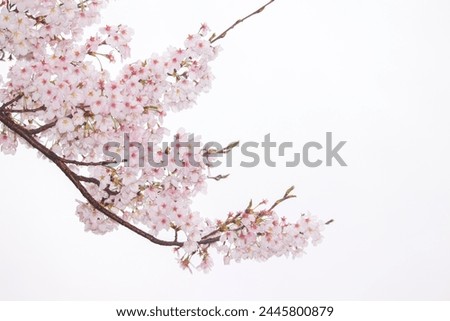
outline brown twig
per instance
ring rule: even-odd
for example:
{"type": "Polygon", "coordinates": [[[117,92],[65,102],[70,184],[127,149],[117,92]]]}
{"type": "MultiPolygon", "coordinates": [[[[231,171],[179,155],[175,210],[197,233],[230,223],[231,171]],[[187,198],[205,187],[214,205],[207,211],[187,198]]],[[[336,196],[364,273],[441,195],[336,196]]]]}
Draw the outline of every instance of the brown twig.
{"type": "Polygon", "coordinates": [[[294,185],[287,190],[282,198],[278,200],[269,208],[268,212],[270,212],[277,206],[288,199],[297,197],[296,196],[296,195],[289,194],[293,191],[294,187],[294,185]]]}
{"type": "Polygon", "coordinates": [[[217,36],[212,35],[214,36],[210,39],[210,42],[211,44],[225,37],[229,31],[236,27],[238,25],[242,23],[246,20],[255,15],[262,12],[263,10],[273,2],[276,0],[272,0],[270,1],[258,9],[245,17],[238,20],[232,25],[219,35],[217,36]]]}
{"type": "Polygon", "coordinates": [[[64,158],[60,157],[60,160],[66,163],[67,164],[71,164],[81,166],[105,166],[110,165],[116,163],[115,161],[109,161],[91,162],[87,162],[81,161],[71,160],[64,158]]]}

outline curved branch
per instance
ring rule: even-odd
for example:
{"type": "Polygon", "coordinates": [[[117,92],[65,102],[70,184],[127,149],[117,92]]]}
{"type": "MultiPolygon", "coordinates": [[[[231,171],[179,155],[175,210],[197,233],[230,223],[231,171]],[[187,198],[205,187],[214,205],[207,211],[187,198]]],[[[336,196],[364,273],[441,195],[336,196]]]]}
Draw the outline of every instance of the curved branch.
{"type": "Polygon", "coordinates": [[[92,206],[98,211],[130,230],[156,244],[164,246],[183,246],[182,242],[165,241],[161,240],[133,225],[107,209],[100,204],[87,190],[81,182],[80,178],[74,173],[70,169],[64,161],[60,160],[59,156],[36,140],[30,133],[28,130],[22,127],[6,115],[0,112],[0,121],[8,128],[30,144],[33,147],[39,151],[55,164],[75,186],[89,203],[92,206]]]}
{"type": "Polygon", "coordinates": [[[14,104],[20,100],[24,95],[21,93],[11,100],[5,103],[0,106],[0,112],[2,112],[6,111],[5,108],[14,104]]]}

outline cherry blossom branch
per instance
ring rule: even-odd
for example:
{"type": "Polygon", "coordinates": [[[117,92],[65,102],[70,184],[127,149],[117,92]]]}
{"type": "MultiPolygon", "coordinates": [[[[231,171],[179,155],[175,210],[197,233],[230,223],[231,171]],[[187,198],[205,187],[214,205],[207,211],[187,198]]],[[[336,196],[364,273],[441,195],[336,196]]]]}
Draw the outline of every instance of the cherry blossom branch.
{"type": "MultiPolygon", "coordinates": [[[[151,166],[113,169],[104,151],[102,156],[99,148],[92,148],[89,152],[90,157],[78,152],[72,158],[63,152],[72,153],[105,143],[105,138],[117,139],[118,135],[130,130],[136,142],[159,141],[166,130],[158,124],[170,109],[179,110],[190,107],[199,93],[206,91],[212,78],[208,65],[217,55],[218,49],[213,43],[223,38],[238,25],[262,11],[275,0],[266,0],[266,4],[233,24],[220,34],[205,39],[209,29],[203,24],[199,33],[188,37],[185,42],[186,49],[170,50],[160,58],[142,61],[126,65],[120,81],[114,81],[96,68],[89,68],[85,56],[106,57],[114,62],[115,57],[93,51],[100,46],[106,45],[118,51],[123,59],[129,56],[130,30],[124,26],[107,26],[99,31],[107,35],[105,40],[101,36],[91,37],[81,51],[73,42],[63,43],[66,34],[72,33],[72,28],[52,29],[40,28],[43,36],[37,41],[38,45],[22,49],[18,39],[5,45],[6,52],[28,61],[42,58],[47,64],[39,64],[34,69],[12,68],[8,76],[11,80],[3,90],[14,98],[0,106],[0,121],[4,130],[0,135],[0,150],[8,154],[14,153],[19,143],[25,143],[38,151],[57,166],[78,190],[85,199],[77,208],[77,214],[88,230],[101,235],[121,225],[155,244],[174,247],[175,252],[182,248],[185,254],[179,260],[182,267],[189,268],[191,259],[195,254],[201,259],[200,268],[206,271],[211,267],[208,250],[213,242],[221,242],[216,250],[224,255],[224,262],[249,258],[267,258],[271,256],[285,254],[300,255],[310,239],[315,246],[321,238],[320,228],[324,222],[303,214],[294,225],[284,217],[279,218],[273,208],[293,197],[291,188],[270,207],[265,199],[254,207],[252,200],[245,210],[231,213],[223,220],[212,222],[190,208],[190,198],[205,187],[205,178],[218,180],[225,179],[228,175],[211,176],[207,162],[200,168],[185,162],[182,170],[174,169],[171,163],[162,169],[151,166]],[[41,76],[51,79],[26,89],[27,97],[37,97],[31,110],[24,106],[14,106],[23,96],[23,86],[41,76]],[[83,111],[67,115],[69,108],[62,108],[57,112],[44,108],[50,104],[69,107],[83,111]],[[59,86],[59,73],[55,70],[64,70],[77,76],[63,79],[62,87],[59,86]],[[54,60],[62,47],[75,50],[74,54],[54,60]],[[163,239],[158,238],[159,230],[174,230],[174,235],[163,239]],[[80,166],[92,167],[88,174],[79,174],[80,166]],[[54,93],[66,87],[71,88],[75,95],[64,92],[54,93]],[[147,67],[148,62],[156,65],[156,69],[147,67]],[[89,80],[80,82],[80,76],[89,80]],[[159,115],[153,115],[149,111],[156,111],[159,115]],[[137,98],[135,102],[127,98],[137,98]],[[17,78],[25,81],[12,81],[17,78]]],[[[86,26],[86,19],[91,25],[97,16],[97,1],[78,0],[80,14],[86,9],[90,13],[84,19],[72,14],[73,7],[67,7],[59,1],[53,1],[54,11],[39,18],[28,15],[27,6],[0,0],[16,11],[30,26],[48,22],[69,20],[68,26],[86,26]]],[[[196,156],[212,158],[229,152],[240,143],[235,141],[224,148],[202,149],[196,156]]],[[[171,150],[163,146],[157,149],[161,156],[176,160],[176,156],[191,157],[193,152],[171,150]]],[[[180,142],[189,136],[181,130],[175,137],[180,142]]],[[[4,30],[13,38],[15,23],[4,30]]],[[[36,34],[27,32],[31,44],[35,42],[36,34]]],[[[141,147],[133,159],[140,162],[141,147]]],[[[0,58],[6,53],[0,48],[0,58]]]]}
{"type": "MultiPolygon", "coordinates": [[[[101,182],[97,179],[92,177],[88,177],[77,175],[77,178],[81,181],[89,183],[92,183],[98,186],[100,186],[101,182]]],[[[118,191],[114,191],[109,188],[109,184],[104,190],[105,191],[111,196],[114,196],[119,194],[119,192],[118,191]]]]}
{"type": "Polygon", "coordinates": [[[225,37],[229,31],[233,29],[238,25],[242,23],[246,20],[255,15],[260,13],[268,6],[276,0],[272,0],[270,1],[258,9],[245,17],[238,20],[232,25],[219,35],[217,36],[213,35],[210,39],[210,42],[213,43],[225,37]]]}
{"type": "MultiPolygon", "coordinates": [[[[69,169],[68,164],[91,166],[105,166],[111,162],[106,161],[102,162],[84,162],[62,158],[39,142],[33,135],[55,126],[56,120],[48,124],[35,129],[27,129],[16,123],[14,119],[10,117],[10,113],[0,112],[0,121],[7,127],[29,143],[33,147],[39,151],[54,163],[69,179],[80,192],[92,207],[124,227],[156,244],[164,246],[169,246],[182,247],[185,243],[178,241],[178,231],[175,229],[175,236],[173,241],[167,241],[159,239],[123,219],[106,208],[102,205],[103,199],[100,203],[88,192],[82,182],[95,184],[100,187],[100,181],[96,178],[81,176],[76,174],[69,169]]],[[[202,237],[198,244],[201,245],[208,245],[219,241],[221,236],[214,236],[228,230],[236,232],[244,228],[242,225],[234,229],[229,228],[233,225],[240,225],[238,221],[243,213],[253,213],[251,201],[245,212],[240,212],[233,216],[231,216],[215,230],[202,237]]],[[[262,217],[272,211],[277,205],[286,200],[295,196],[289,193],[294,189],[292,187],[286,191],[283,197],[275,202],[269,210],[257,214],[258,217],[262,217]]],[[[233,148],[238,145],[237,141],[218,151],[208,151],[207,154],[227,153],[233,148]]],[[[119,193],[111,190],[110,191],[109,186],[103,190],[111,196],[119,193]]],[[[21,98],[17,96],[15,99],[3,105],[10,105],[21,98]]],[[[225,178],[219,176],[217,179],[225,178]]],[[[326,223],[330,224],[332,220],[326,223]]]]}
{"type": "Polygon", "coordinates": [[[78,175],[76,176],[78,180],[84,182],[91,183],[95,184],[99,186],[100,185],[100,181],[97,179],[92,177],[88,177],[80,175],[78,175]]]}
{"type": "Polygon", "coordinates": [[[33,129],[29,129],[28,131],[31,135],[35,135],[47,130],[55,126],[57,122],[57,120],[56,120],[37,128],[33,129]]]}
{"type": "MultiPolygon", "coordinates": [[[[106,166],[115,163],[115,161],[88,162],[73,160],[66,159],[58,156],[59,160],[60,160],[66,163],[81,166],[106,166]]],[[[56,120],[44,125],[37,128],[26,130],[32,135],[36,135],[55,126],[58,120],[56,120]]],[[[6,109],[2,111],[5,113],[26,113],[31,112],[29,113],[40,111],[44,111],[47,109],[44,105],[40,107],[35,109],[6,109]]],[[[19,95],[12,100],[4,104],[3,104],[1,108],[11,105],[19,100],[23,97],[23,95],[19,95]]]]}
{"type": "MultiPolygon", "coordinates": [[[[90,194],[82,183],[83,182],[95,183],[96,185],[100,185],[98,179],[80,176],[71,171],[65,160],[39,142],[33,137],[32,130],[29,130],[21,126],[6,114],[0,112],[0,122],[10,129],[49,159],[60,169],[79,191],[92,207],[106,216],[135,233],[158,245],[165,246],[169,246],[182,247],[184,243],[176,240],[172,241],[167,241],[159,239],[123,219],[106,208],[90,194]]],[[[214,243],[219,241],[220,237],[210,238],[209,235],[203,237],[199,243],[201,245],[214,243]]],[[[112,196],[115,191],[110,191],[112,196]]],[[[108,192],[108,188],[104,191],[108,192]]]]}
{"type": "MultiPolygon", "coordinates": [[[[8,128],[26,141],[33,147],[39,151],[55,164],[64,173],[80,192],[88,202],[94,208],[119,224],[125,227],[156,244],[164,246],[171,246],[182,247],[184,243],[178,241],[178,234],[173,241],[166,241],[159,239],[130,223],[108,210],[89,193],[81,182],[93,183],[100,187],[100,181],[94,178],[81,176],[71,171],[67,164],[71,164],[83,166],[104,166],[112,163],[108,161],[102,162],[84,162],[66,159],[59,156],[39,142],[33,136],[53,127],[57,124],[57,120],[54,121],[35,129],[27,129],[18,124],[10,116],[10,111],[0,110],[0,121],[8,128]]],[[[210,233],[202,238],[199,243],[201,245],[210,244],[219,241],[220,237],[210,237],[220,231],[215,231],[214,233],[210,233]]],[[[13,99],[3,104],[2,108],[12,105],[23,97],[22,93],[13,99]]],[[[221,150],[212,153],[227,153],[239,143],[232,143],[221,150]]],[[[117,192],[110,190],[109,187],[104,190],[110,195],[117,195],[117,192]]]]}

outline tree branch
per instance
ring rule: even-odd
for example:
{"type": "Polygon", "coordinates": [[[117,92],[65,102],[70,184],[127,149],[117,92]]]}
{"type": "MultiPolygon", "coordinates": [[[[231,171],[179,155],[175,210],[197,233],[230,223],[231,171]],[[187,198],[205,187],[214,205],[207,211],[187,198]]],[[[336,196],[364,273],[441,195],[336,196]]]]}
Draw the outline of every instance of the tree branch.
{"type": "MultiPolygon", "coordinates": [[[[81,181],[89,183],[92,183],[98,186],[100,186],[100,181],[97,179],[92,177],[88,177],[77,175],[76,175],[80,182],[81,181]]],[[[119,192],[111,190],[109,187],[111,185],[109,185],[103,190],[106,191],[110,196],[114,196],[119,194],[119,192]]]]}
{"type": "MultiPolygon", "coordinates": [[[[79,191],[92,207],[106,216],[135,233],[158,245],[165,246],[171,246],[182,247],[185,242],[173,241],[167,241],[159,239],[123,219],[106,208],[89,193],[82,183],[83,181],[93,183],[98,185],[101,183],[94,178],[91,178],[80,176],[71,171],[65,161],[52,151],[36,140],[30,130],[22,127],[6,114],[0,112],[0,121],[8,128],[30,144],[33,147],[39,151],[55,164],[66,176],[79,191]]],[[[210,244],[219,241],[219,237],[214,238],[203,238],[198,244],[210,244]]]]}
{"type": "Polygon", "coordinates": [[[89,193],[82,183],[78,175],[71,171],[67,164],[58,158],[60,157],[36,140],[30,133],[29,131],[18,124],[13,119],[2,113],[0,113],[0,121],[8,128],[30,144],[33,147],[39,151],[55,164],[66,176],[80,192],[83,196],[93,208],[130,230],[156,244],[163,246],[183,246],[182,242],[165,241],[157,238],[121,218],[104,207],[89,193]]]}
{"type": "Polygon", "coordinates": [[[81,166],[105,166],[116,163],[114,162],[116,161],[109,161],[91,162],[86,162],[82,161],[70,160],[65,158],[59,157],[61,161],[62,161],[67,164],[71,164],[81,166]]]}
{"type": "MultiPolygon", "coordinates": [[[[66,176],[79,191],[91,206],[95,209],[126,228],[155,244],[165,246],[182,247],[185,243],[178,241],[178,236],[172,241],[161,240],[123,219],[106,208],[90,194],[82,182],[92,183],[100,186],[100,181],[92,177],[81,176],[71,171],[67,164],[67,160],[62,158],[46,147],[33,137],[32,131],[21,126],[17,123],[5,113],[0,113],[0,121],[8,128],[26,141],[33,147],[39,151],[55,164],[66,176]]],[[[204,236],[198,241],[199,245],[206,245],[218,242],[221,236],[212,236],[223,231],[219,228],[204,236]]],[[[285,195],[270,208],[269,212],[278,204],[285,200],[295,196],[290,194],[293,188],[291,188],[286,191],[285,195]]],[[[236,222],[236,219],[240,217],[243,212],[240,212],[235,215],[228,218],[223,225],[228,225],[236,222]]],[[[119,192],[111,191],[108,187],[104,190],[110,195],[117,195],[119,192]]],[[[330,219],[326,224],[333,223],[330,219]]]]}
{"type": "Polygon", "coordinates": [[[57,122],[57,120],[56,120],[49,123],[38,128],[27,130],[29,134],[34,135],[38,134],[51,128],[55,126],[57,122]]]}
{"type": "Polygon", "coordinates": [[[41,107],[34,109],[5,109],[4,112],[9,113],[31,113],[39,111],[45,111],[47,108],[45,106],[41,106],[41,107]]]}
{"type": "MultiPolygon", "coordinates": [[[[15,121],[11,116],[12,113],[25,113],[45,110],[45,105],[33,110],[19,109],[5,109],[20,100],[24,95],[20,92],[16,97],[0,106],[0,120],[7,128],[26,141],[27,143],[40,152],[56,165],[65,175],[79,191],[90,205],[95,209],[114,221],[153,243],[163,246],[169,246],[182,247],[185,242],[178,241],[177,230],[173,241],[162,240],[146,232],[115,214],[105,207],[90,194],[83,183],[93,183],[100,187],[100,181],[95,178],[80,176],[75,173],[69,168],[69,164],[81,166],[105,166],[114,162],[105,161],[103,162],[85,162],[74,160],[69,160],[59,156],[40,142],[35,136],[53,127],[57,124],[57,119],[40,127],[32,129],[27,129],[15,121]]],[[[262,11],[275,0],[271,0],[255,11],[245,17],[238,20],[223,32],[217,36],[213,35],[210,39],[211,44],[225,37],[227,33],[246,20],[262,11]]],[[[212,237],[218,233],[224,232],[219,228],[202,237],[198,243],[201,245],[206,245],[220,241],[220,236],[212,237]]],[[[206,155],[225,153],[229,152],[233,147],[237,146],[238,142],[236,142],[219,151],[207,151],[206,155]]],[[[229,224],[234,223],[243,212],[239,212],[238,214],[228,217],[224,224],[229,224]]],[[[287,199],[293,197],[287,192],[284,197],[276,202],[269,212],[278,204],[287,199]]],[[[120,192],[111,191],[108,186],[105,191],[111,195],[116,195],[120,192]]],[[[218,180],[227,177],[219,175],[213,178],[218,180]]],[[[41,20],[37,22],[43,23],[41,20]]]]}
{"type": "Polygon", "coordinates": [[[233,29],[238,25],[242,23],[246,20],[255,15],[262,12],[263,10],[273,2],[276,0],[272,0],[267,3],[252,13],[243,18],[242,18],[238,20],[232,25],[219,35],[218,36],[214,36],[214,34],[212,38],[210,38],[210,42],[211,44],[225,37],[229,31],[233,29]]]}
{"type": "Polygon", "coordinates": [[[21,99],[24,95],[21,93],[11,100],[5,103],[0,106],[0,112],[4,112],[5,108],[11,105],[12,105],[21,99]]]}

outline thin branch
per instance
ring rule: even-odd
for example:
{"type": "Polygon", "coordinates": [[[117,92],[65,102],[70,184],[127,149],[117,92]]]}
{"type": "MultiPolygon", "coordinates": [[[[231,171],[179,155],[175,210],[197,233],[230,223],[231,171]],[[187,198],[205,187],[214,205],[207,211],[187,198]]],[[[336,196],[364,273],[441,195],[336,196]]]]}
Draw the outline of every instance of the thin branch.
{"type": "Polygon", "coordinates": [[[116,163],[115,161],[108,161],[92,162],[88,162],[72,160],[67,159],[60,157],[60,160],[66,163],[67,164],[71,164],[81,166],[105,166],[110,165],[116,163]]]}
{"type": "Polygon", "coordinates": [[[34,135],[38,134],[51,128],[55,126],[57,122],[57,120],[53,121],[52,122],[37,128],[33,129],[31,129],[27,130],[29,134],[34,135]]]}
{"type": "Polygon", "coordinates": [[[269,208],[268,212],[270,212],[276,207],[280,204],[288,199],[297,197],[296,196],[296,195],[289,194],[293,191],[294,187],[294,185],[287,190],[282,198],[278,200],[269,208]]]}
{"type": "MultiPolygon", "coordinates": [[[[80,182],[81,181],[89,183],[92,183],[98,186],[101,184],[99,180],[95,178],[91,177],[87,177],[78,175],[76,175],[80,182]]],[[[114,191],[110,189],[109,185],[103,190],[105,191],[111,196],[115,196],[119,194],[119,192],[118,191],[114,191]]]]}
{"type": "Polygon", "coordinates": [[[9,106],[12,105],[18,101],[24,96],[23,93],[21,93],[11,100],[5,103],[0,106],[0,112],[3,112],[4,109],[9,106]]]}
{"type": "Polygon", "coordinates": [[[41,106],[41,107],[34,109],[5,109],[4,112],[7,113],[31,113],[39,111],[45,111],[47,108],[45,106],[41,106]]]}
{"type": "Polygon", "coordinates": [[[220,236],[212,238],[202,238],[202,240],[197,243],[200,245],[202,245],[215,243],[219,241],[220,240],[220,236]]]}
{"type": "Polygon", "coordinates": [[[210,43],[213,43],[225,37],[229,31],[236,27],[238,25],[242,23],[246,20],[255,15],[262,12],[263,10],[273,2],[276,0],[272,0],[267,3],[252,13],[243,18],[238,20],[232,25],[219,35],[218,36],[214,36],[210,39],[210,43]]]}
{"type": "Polygon", "coordinates": [[[161,240],[135,226],[113,213],[103,206],[89,193],[80,180],[78,175],[71,171],[67,164],[60,160],[57,155],[39,142],[24,128],[19,125],[15,121],[4,114],[0,113],[0,121],[8,128],[26,141],[33,147],[39,151],[55,164],[66,176],[80,192],[83,196],[93,208],[130,230],[154,243],[163,246],[183,246],[183,242],[173,242],[161,240]]]}
{"type": "MultiPolygon", "coordinates": [[[[34,136],[55,126],[58,120],[56,120],[35,129],[28,129],[23,127],[10,117],[10,113],[18,113],[35,112],[41,110],[46,110],[44,106],[31,110],[5,109],[21,99],[24,95],[21,93],[13,99],[0,106],[0,121],[7,127],[44,155],[56,165],[65,175],[79,191],[90,205],[96,210],[100,212],[114,221],[153,243],[164,246],[171,246],[182,247],[184,243],[178,240],[178,232],[175,228],[175,235],[173,241],[168,241],[162,240],[146,232],[115,214],[106,208],[89,193],[84,183],[91,183],[100,186],[100,181],[95,178],[82,176],[78,175],[71,170],[68,164],[72,164],[80,166],[105,166],[115,162],[108,161],[100,162],[85,162],[65,159],[59,156],[44,145],[34,136]]],[[[275,0],[271,0],[257,10],[243,18],[238,20],[218,36],[213,35],[210,39],[211,44],[225,37],[228,32],[251,17],[261,12],[275,0]]],[[[221,227],[202,237],[198,243],[201,245],[206,245],[220,241],[220,236],[212,237],[218,233],[223,232],[221,227]]],[[[218,151],[206,151],[204,155],[224,154],[229,152],[240,143],[234,142],[223,149],[218,151]]],[[[295,196],[290,194],[292,188],[285,193],[284,197],[277,201],[269,210],[269,212],[280,203],[295,196]]],[[[223,225],[235,224],[242,212],[240,212],[233,216],[229,216],[223,225]]],[[[110,195],[116,195],[120,192],[110,190],[108,185],[104,190],[110,195]]],[[[227,177],[220,175],[212,178],[218,180],[227,177]]],[[[330,224],[334,220],[330,220],[325,224],[330,224]]]]}
{"type": "Polygon", "coordinates": [[[232,149],[238,146],[239,146],[240,142],[239,141],[235,141],[226,146],[226,147],[219,150],[217,150],[213,148],[206,150],[203,154],[204,157],[213,156],[219,154],[226,154],[232,151],[232,149]]]}
{"type": "Polygon", "coordinates": [[[92,183],[99,186],[100,185],[100,181],[98,179],[90,177],[88,177],[80,175],[76,175],[76,177],[79,181],[83,182],[92,183]]]}
{"type": "Polygon", "coordinates": [[[210,176],[209,176],[206,178],[211,179],[218,181],[222,180],[223,179],[227,179],[225,178],[229,177],[230,174],[228,174],[224,175],[210,176]]]}

